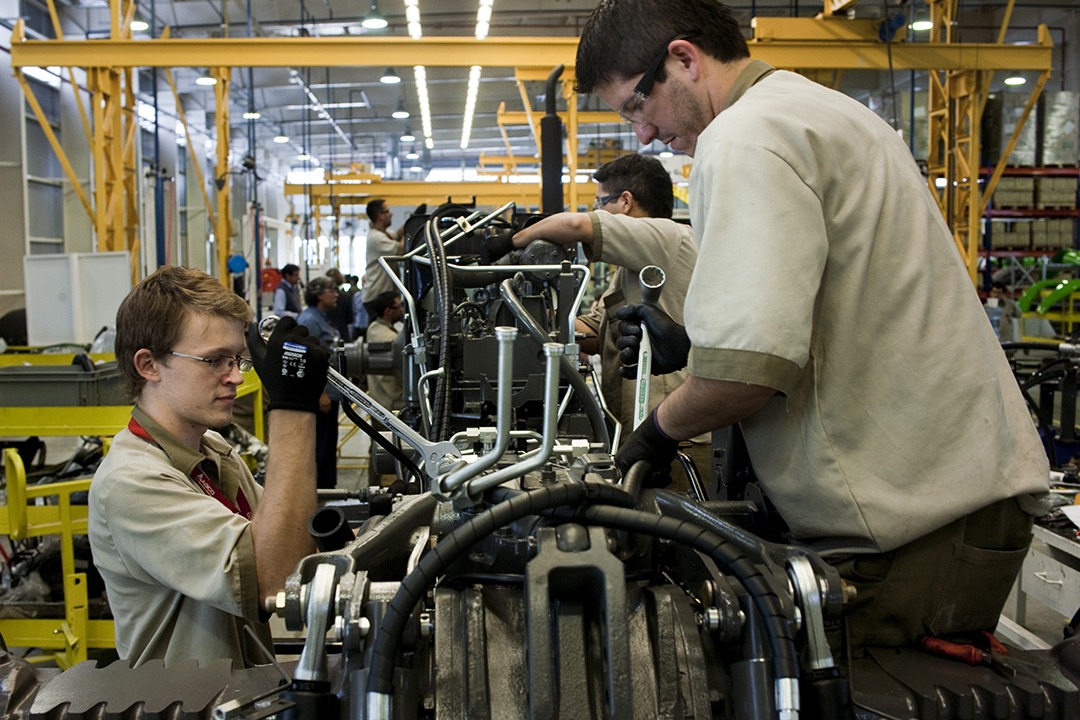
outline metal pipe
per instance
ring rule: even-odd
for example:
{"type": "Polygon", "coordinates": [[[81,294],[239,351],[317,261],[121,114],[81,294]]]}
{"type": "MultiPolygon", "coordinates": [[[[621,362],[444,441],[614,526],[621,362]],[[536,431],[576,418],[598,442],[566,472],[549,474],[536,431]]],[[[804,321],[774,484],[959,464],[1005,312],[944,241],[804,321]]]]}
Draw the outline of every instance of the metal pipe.
{"type": "Polygon", "coordinates": [[[545,343],[543,348],[545,356],[544,415],[543,434],[539,451],[527,460],[498,470],[488,475],[476,478],[467,483],[466,488],[470,497],[476,497],[488,489],[495,487],[512,478],[522,476],[544,465],[550,457],[554,448],[557,431],[558,385],[559,375],[559,364],[563,354],[563,347],[557,343],[545,343]]]}
{"type": "Polygon", "coordinates": [[[495,332],[499,350],[498,363],[497,409],[496,424],[496,443],[492,450],[479,457],[473,462],[449,473],[435,482],[436,488],[443,496],[448,497],[463,484],[494,465],[505,454],[510,442],[513,369],[513,351],[518,332],[516,328],[506,327],[496,327],[495,332]]]}

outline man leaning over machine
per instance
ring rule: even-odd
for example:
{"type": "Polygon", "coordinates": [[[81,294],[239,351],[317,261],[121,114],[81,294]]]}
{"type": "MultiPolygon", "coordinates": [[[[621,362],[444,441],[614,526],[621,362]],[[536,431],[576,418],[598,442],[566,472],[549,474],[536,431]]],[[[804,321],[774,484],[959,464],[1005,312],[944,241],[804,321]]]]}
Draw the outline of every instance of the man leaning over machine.
{"type": "Polygon", "coordinates": [[[847,638],[854,655],[867,646],[901,646],[926,635],[945,636],[993,629],[1030,542],[1032,513],[1042,510],[1035,496],[1048,490],[1048,463],[1028,411],[940,211],[908,148],[891,127],[858,101],[752,58],[731,9],[715,0],[601,0],[588,20],[578,47],[576,73],[579,92],[593,92],[630,122],[642,145],[658,140],[695,157],[688,202],[700,250],[684,308],[685,328],[648,305],[626,308],[625,320],[643,322],[653,339],[653,367],[658,373],[687,365],[690,375],[623,444],[615,460],[624,470],[642,459],[656,466],[668,463],[679,440],[739,422],[755,473],[797,541],[807,543],[833,563],[858,594],[845,610],[847,638]]]}

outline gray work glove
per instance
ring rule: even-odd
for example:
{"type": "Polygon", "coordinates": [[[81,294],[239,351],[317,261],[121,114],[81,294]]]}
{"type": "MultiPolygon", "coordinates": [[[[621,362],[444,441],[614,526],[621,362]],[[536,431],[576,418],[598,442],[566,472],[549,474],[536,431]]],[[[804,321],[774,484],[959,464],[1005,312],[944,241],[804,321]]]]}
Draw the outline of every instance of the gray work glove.
{"type": "Polygon", "coordinates": [[[620,349],[620,375],[627,379],[636,379],[638,356],[641,340],[641,324],[645,326],[650,336],[652,352],[651,375],[662,375],[680,370],[686,366],[691,345],[684,326],[677,323],[667,314],[653,305],[645,304],[635,304],[619,307],[612,314],[619,335],[615,346],[620,349]]]}
{"type": "Polygon", "coordinates": [[[328,350],[322,347],[317,339],[310,336],[307,328],[298,324],[292,317],[283,317],[277,323],[267,341],[263,340],[255,323],[249,325],[247,339],[253,365],[269,398],[267,410],[282,409],[297,410],[315,413],[319,411],[320,398],[325,388],[330,354],[328,350]]]}

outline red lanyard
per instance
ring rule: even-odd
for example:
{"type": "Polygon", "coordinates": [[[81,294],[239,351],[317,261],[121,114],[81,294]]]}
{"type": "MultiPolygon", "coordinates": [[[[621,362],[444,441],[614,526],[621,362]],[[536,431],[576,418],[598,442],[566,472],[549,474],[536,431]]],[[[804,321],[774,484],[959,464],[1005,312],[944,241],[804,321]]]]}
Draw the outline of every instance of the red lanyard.
{"type": "MultiPolygon", "coordinates": [[[[253,515],[249,504],[241,488],[237,487],[237,502],[239,507],[220,491],[200,465],[196,465],[190,477],[198,484],[205,494],[217,500],[232,512],[241,515],[250,521],[253,515]]],[[[157,444],[150,434],[132,417],[129,422],[128,429],[138,437],[150,443],[157,444]]]]}

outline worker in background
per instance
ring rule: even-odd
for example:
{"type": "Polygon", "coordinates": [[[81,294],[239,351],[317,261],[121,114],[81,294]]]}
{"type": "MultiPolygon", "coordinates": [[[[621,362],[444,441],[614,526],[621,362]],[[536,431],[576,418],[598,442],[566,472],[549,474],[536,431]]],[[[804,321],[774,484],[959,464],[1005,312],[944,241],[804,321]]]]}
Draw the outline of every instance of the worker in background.
{"type": "MultiPolygon", "coordinates": [[[[513,245],[520,248],[539,238],[567,246],[581,243],[589,261],[609,263],[615,267],[607,287],[591,311],[575,320],[582,353],[601,355],[601,389],[607,407],[622,424],[624,436],[633,429],[635,383],[620,376],[617,323],[610,323],[611,313],[626,305],[642,301],[638,274],[644,266],[657,265],[665,271],[665,283],[657,305],[680,323],[686,292],[698,252],[691,227],[673,221],[674,193],[669,173],[658,159],[636,154],[623,155],[597,169],[593,177],[597,184],[594,213],[566,212],[548,216],[514,234],[513,245]]],[[[650,385],[649,410],[686,379],[685,369],[655,378],[650,385]]],[[[683,445],[702,475],[709,474],[711,445],[708,434],[683,445]]]]}
{"type": "Polygon", "coordinates": [[[300,268],[294,264],[287,264],[281,268],[281,280],[274,292],[272,314],[281,317],[291,317],[296,318],[302,310],[300,290],[300,268]]]}
{"type": "MultiPolygon", "coordinates": [[[[396,289],[395,285],[386,271],[379,263],[379,257],[403,255],[403,227],[393,230],[389,229],[394,215],[384,199],[373,199],[366,205],[366,213],[371,221],[366,243],[366,270],[362,292],[364,305],[370,304],[380,293],[396,289]]],[[[369,319],[377,316],[373,313],[368,311],[369,319]]]]}
{"type": "Polygon", "coordinates": [[[1001,342],[1019,342],[1021,338],[1021,322],[1023,314],[1017,302],[1011,297],[1007,287],[1003,282],[993,281],[986,302],[986,311],[1001,342]]]}
{"type": "Polygon", "coordinates": [[[128,427],[117,434],[92,482],[89,500],[89,534],[94,561],[104,580],[115,623],[116,647],[121,658],[134,666],[161,659],[166,666],[192,659],[204,666],[220,658],[231,658],[236,668],[272,661],[243,630],[250,626],[265,648],[273,649],[262,600],[279,592],[300,559],[316,550],[305,526],[315,509],[315,414],[328,367],[328,354],[291,318],[283,319],[265,343],[251,325],[252,312],[243,299],[200,270],[165,266],[138,284],[118,308],[116,354],[127,392],[135,404],[128,427]],[[214,429],[229,425],[242,371],[254,365],[268,396],[268,457],[264,488],[256,483],[244,462],[214,429]]]}
{"type": "Polygon", "coordinates": [[[338,289],[338,294],[335,307],[331,309],[328,315],[331,322],[337,330],[340,337],[346,341],[350,340],[350,328],[353,318],[353,311],[351,297],[348,291],[350,287],[344,274],[335,266],[326,271],[326,276],[334,282],[338,289]]]}
{"type": "MultiPolygon", "coordinates": [[[[688,366],[690,375],[623,444],[615,460],[624,472],[642,459],[655,467],[669,462],[680,440],[740,422],[755,473],[795,538],[818,550],[858,592],[845,609],[847,639],[855,656],[867,646],[902,646],[924,635],[950,636],[993,628],[1030,543],[1032,519],[1048,486],[1048,464],[1028,411],[940,211],[905,143],[892,128],[862,104],[833,90],[751,58],[740,28],[728,7],[714,0],[601,0],[586,23],[576,54],[577,90],[596,94],[630,123],[643,146],[658,141],[695,157],[688,204],[700,251],[684,307],[685,328],[657,308],[637,304],[619,311],[629,340],[643,322],[653,339],[653,368],[658,374],[688,366]]],[[[628,342],[626,360],[637,354],[628,342]]]]}
{"type": "MultiPolygon", "coordinates": [[[[400,323],[404,316],[401,294],[396,291],[387,291],[378,295],[368,306],[374,315],[367,329],[366,342],[369,348],[374,344],[396,342],[400,332],[400,323]]],[[[400,411],[404,406],[403,384],[400,374],[383,375],[369,374],[367,378],[368,394],[383,407],[394,412],[400,411]]],[[[375,469],[373,443],[372,448],[372,460],[369,464],[369,480],[374,485],[384,484],[375,469]]],[[[385,429],[380,426],[379,431],[385,429]]]]}
{"type": "MultiPolygon", "coordinates": [[[[337,457],[338,423],[341,395],[335,388],[327,385],[319,399],[319,406],[316,415],[316,444],[317,486],[323,489],[333,489],[337,483],[337,457]]],[[[338,287],[334,280],[324,275],[311,279],[305,291],[305,301],[307,306],[297,319],[324,348],[332,351],[341,337],[331,319],[331,313],[337,305],[339,294],[338,287]]]]}

